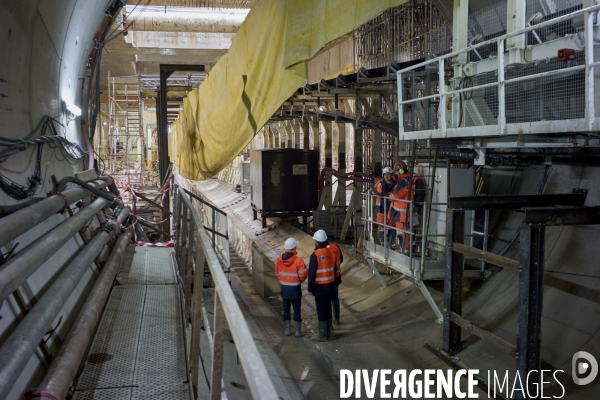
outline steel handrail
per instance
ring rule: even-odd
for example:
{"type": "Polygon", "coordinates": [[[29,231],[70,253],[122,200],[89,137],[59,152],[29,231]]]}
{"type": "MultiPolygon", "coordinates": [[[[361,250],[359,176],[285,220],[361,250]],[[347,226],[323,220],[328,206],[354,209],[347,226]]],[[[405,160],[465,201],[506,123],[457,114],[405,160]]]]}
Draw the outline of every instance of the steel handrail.
{"type": "Polygon", "coordinates": [[[397,74],[400,74],[419,69],[428,65],[437,63],[446,59],[451,58],[484,46],[492,44],[539,29],[547,26],[554,25],[561,22],[570,20],[580,15],[600,10],[600,5],[596,5],[590,7],[584,8],[562,16],[546,21],[497,37],[479,43],[473,44],[464,49],[457,50],[429,60],[419,63],[398,71],[397,74]]]}
{"type": "MultiPolygon", "coordinates": [[[[193,225],[193,229],[188,232],[196,232],[196,269],[203,269],[205,260],[208,267],[214,283],[215,291],[214,339],[211,344],[213,363],[211,382],[211,399],[221,399],[222,359],[224,341],[216,339],[222,339],[223,331],[222,320],[224,315],[231,332],[242,367],[253,398],[258,399],[280,399],[275,389],[241,310],[231,288],[222,266],[204,228],[199,214],[188,197],[184,195],[185,189],[181,188],[176,207],[179,221],[188,211],[191,216],[190,221],[185,225],[193,225]]],[[[194,242],[188,241],[188,254],[191,254],[194,242]]],[[[201,296],[201,289],[197,288],[200,293],[195,292],[193,296],[201,296]]],[[[203,273],[197,270],[195,275],[203,277],[203,273]]],[[[198,357],[193,347],[192,357],[198,357]]],[[[199,299],[188,300],[188,307],[191,301],[203,301],[199,299]]],[[[193,233],[188,236],[194,238],[193,233]]],[[[182,238],[183,233],[177,237],[182,238]]],[[[201,350],[199,344],[197,351],[201,350]]],[[[193,326],[191,331],[195,331],[193,326]]],[[[196,338],[192,337],[192,342],[196,338]]]]}

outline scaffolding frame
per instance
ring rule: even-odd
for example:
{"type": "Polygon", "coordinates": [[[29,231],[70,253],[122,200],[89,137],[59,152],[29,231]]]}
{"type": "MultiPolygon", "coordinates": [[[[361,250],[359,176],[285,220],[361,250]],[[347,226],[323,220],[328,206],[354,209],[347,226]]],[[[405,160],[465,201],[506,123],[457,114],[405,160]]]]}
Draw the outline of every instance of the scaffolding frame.
{"type": "Polygon", "coordinates": [[[145,162],[146,139],[144,132],[143,115],[144,103],[139,92],[140,85],[134,85],[124,84],[122,88],[118,87],[114,77],[110,78],[110,72],[108,76],[109,120],[109,170],[115,181],[116,186],[123,188],[129,186],[134,187],[146,185],[147,180],[145,162]]]}

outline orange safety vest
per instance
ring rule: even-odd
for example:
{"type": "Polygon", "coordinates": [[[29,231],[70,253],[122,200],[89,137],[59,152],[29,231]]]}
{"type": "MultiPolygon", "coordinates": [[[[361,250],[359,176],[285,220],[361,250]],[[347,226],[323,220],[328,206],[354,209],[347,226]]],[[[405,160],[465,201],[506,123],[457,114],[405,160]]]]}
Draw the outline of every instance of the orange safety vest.
{"type": "MultiPolygon", "coordinates": [[[[383,192],[383,180],[379,180],[379,181],[375,183],[374,187],[377,194],[381,196],[383,192]]],[[[380,206],[381,202],[381,198],[380,197],[376,197],[375,201],[377,206],[380,206]]]]}
{"type": "Polygon", "coordinates": [[[285,251],[295,254],[290,258],[283,260],[282,255],[277,258],[275,265],[275,273],[281,285],[290,286],[298,286],[307,278],[308,274],[307,268],[302,259],[296,255],[297,251],[285,251]]]}
{"type": "Polygon", "coordinates": [[[316,249],[314,252],[317,260],[317,267],[315,280],[315,284],[320,285],[329,284],[335,282],[336,261],[338,261],[337,255],[335,251],[331,247],[331,245],[326,246],[328,247],[316,249]]]}
{"type": "Polygon", "coordinates": [[[336,278],[340,276],[341,276],[341,250],[338,245],[334,243],[330,243],[330,246],[336,257],[335,266],[335,276],[336,278]]]}
{"type": "MultiPolygon", "coordinates": [[[[408,185],[407,174],[399,176],[398,182],[401,182],[401,180],[405,180],[407,185],[398,190],[395,187],[391,197],[400,200],[408,200],[408,185]]],[[[398,212],[402,214],[405,213],[408,206],[408,203],[396,200],[392,200],[391,208],[398,212]]]]}

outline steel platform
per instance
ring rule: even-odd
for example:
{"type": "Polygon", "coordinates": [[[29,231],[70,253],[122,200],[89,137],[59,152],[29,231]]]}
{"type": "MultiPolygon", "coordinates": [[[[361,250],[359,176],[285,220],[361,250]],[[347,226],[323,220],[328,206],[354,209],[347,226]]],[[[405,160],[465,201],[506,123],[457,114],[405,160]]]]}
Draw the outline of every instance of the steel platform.
{"type": "Polygon", "coordinates": [[[82,372],[78,380],[73,399],[79,400],[96,399],[155,399],[190,400],[190,392],[186,371],[185,343],[180,303],[180,293],[171,256],[172,249],[158,248],[129,247],[124,258],[82,372]]]}

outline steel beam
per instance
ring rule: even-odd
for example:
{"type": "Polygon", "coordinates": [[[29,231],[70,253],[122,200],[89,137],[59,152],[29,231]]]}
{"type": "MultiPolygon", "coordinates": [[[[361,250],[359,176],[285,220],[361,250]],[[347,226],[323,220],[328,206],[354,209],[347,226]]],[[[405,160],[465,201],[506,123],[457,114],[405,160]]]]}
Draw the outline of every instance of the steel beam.
{"type": "Polygon", "coordinates": [[[461,243],[464,241],[464,222],[465,212],[462,210],[456,210],[448,209],[446,215],[446,271],[444,283],[444,317],[443,340],[443,350],[451,355],[459,352],[464,349],[461,339],[461,327],[451,320],[452,312],[458,316],[462,315],[462,297],[463,291],[462,287],[464,262],[463,254],[453,251],[452,243],[456,242],[461,243]]]}
{"type": "Polygon", "coordinates": [[[516,209],[528,207],[572,206],[576,207],[583,206],[587,195],[587,190],[581,189],[574,189],[573,193],[565,194],[550,194],[528,195],[507,195],[473,196],[448,197],[448,208],[453,209],[469,209],[473,210],[496,209],[516,209]]]}
{"type": "Polygon", "coordinates": [[[600,224],[600,207],[597,206],[593,207],[581,207],[565,208],[541,210],[535,209],[525,209],[525,224],[542,224],[547,226],[558,225],[575,225],[600,224]]]}
{"type": "MultiPolygon", "coordinates": [[[[519,276],[519,305],[517,339],[517,369],[523,380],[527,377],[527,384],[535,390],[534,384],[539,384],[540,378],[541,322],[543,298],[544,250],[545,226],[522,224],[520,228],[521,269],[519,276]]],[[[526,395],[520,391],[517,391],[517,395],[526,395]]]]}

